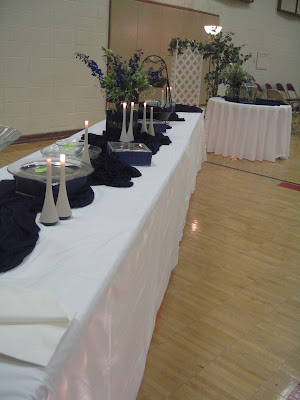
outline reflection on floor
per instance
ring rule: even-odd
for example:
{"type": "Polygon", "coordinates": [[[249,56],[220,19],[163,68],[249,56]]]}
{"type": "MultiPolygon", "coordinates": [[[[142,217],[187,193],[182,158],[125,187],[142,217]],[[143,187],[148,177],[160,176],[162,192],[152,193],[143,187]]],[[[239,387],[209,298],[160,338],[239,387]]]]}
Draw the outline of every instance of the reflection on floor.
{"type": "Polygon", "coordinates": [[[291,147],[289,159],[277,159],[275,163],[267,161],[255,161],[232,159],[229,157],[218,156],[212,153],[208,153],[208,162],[232,168],[250,172],[278,179],[284,181],[300,184],[300,135],[291,135],[291,147]]]}
{"type": "MultiPolygon", "coordinates": [[[[279,160],[274,163],[226,159],[210,154],[197,178],[197,185],[191,200],[180,250],[179,261],[172,274],[166,294],[159,312],[142,383],[137,400],[285,400],[300,382],[299,297],[300,203],[299,192],[278,186],[280,179],[300,184],[299,170],[299,136],[292,136],[290,160],[279,160]]],[[[0,153],[0,167],[51,143],[40,142],[31,144],[11,146],[0,153]]]]}

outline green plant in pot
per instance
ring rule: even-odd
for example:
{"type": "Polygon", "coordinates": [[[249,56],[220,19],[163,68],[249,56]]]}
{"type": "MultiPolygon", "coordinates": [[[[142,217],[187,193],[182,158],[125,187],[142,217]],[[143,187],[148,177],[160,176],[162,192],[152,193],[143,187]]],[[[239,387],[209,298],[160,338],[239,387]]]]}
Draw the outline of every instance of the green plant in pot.
{"type": "MultiPolygon", "coordinates": [[[[107,102],[115,104],[111,110],[107,110],[107,114],[106,133],[110,132],[112,139],[119,139],[122,126],[122,112],[123,108],[122,103],[126,102],[128,107],[127,110],[127,126],[129,121],[130,102],[138,103],[139,94],[152,88],[153,83],[162,77],[159,70],[155,71],[153,67],[144,68],[140,63],[140,59],[143,52],[138,49],[128,61],[124,61],[121,56],[115,54],[112,50],[102,47],[103,55],[106,64],[107,70],[105,75],[99,67],[97,63],[88,56],[81,53],[75,53],[76,58],[80,59],[90,70],[92,75],[98,79],[101,87],[106,93],[107,102]]],[[[137,124],[137,114],[135,111],[134,116],[133,127],[135,131],[137,124]]]]}
{"type": "Polygon", "coordinates": [[[239,93],[242,83],[250,82],[254,81],[253,77],[244,69],[241,66],[241,62],[231,63],[226,66],[221,72],[219,77],[220,83],[227,85],[226,96],[230,98],[235,98],[239,97],[239,93]]]}

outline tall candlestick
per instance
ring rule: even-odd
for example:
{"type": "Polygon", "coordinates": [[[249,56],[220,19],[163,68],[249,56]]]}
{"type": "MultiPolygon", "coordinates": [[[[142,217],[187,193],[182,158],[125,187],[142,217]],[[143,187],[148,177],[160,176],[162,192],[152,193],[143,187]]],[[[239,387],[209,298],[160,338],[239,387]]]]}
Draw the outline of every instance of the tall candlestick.
{"type": "Polygon", "coordinates": [[[123,142],[128,142],[126,127],[126,107],[127,105],[125,101],[123,104],[123,116],[122,129],[120,137],[120,141],[123,142]]]}
{"type": "Polygon", "coordinates": [[[164,90],[162,89],[161,103],[161,107],[163,108],[165,103],[164,98],[164,90]]]}
{"type": "Polygon", "coordinates": [[[153,123],[153,107],[151,107],[150,112],[150,120],[149,125],[148,134],[152,136],[155,136],[155,133],[153,123]]]}
{"type": "Polygon", "coordinates": [[[51,172],[52,162],[51,158],[47,158],[47,170],[46,189],[44,202],[40,218],[40,222],[45,225],[48,226],[55,225],[59,220],[59,219],[55,205],[53,196],[52,185],[52,174],[51,172]]]}
{"type": "Polygon", "coordinates": [[[169,97],[170,105],[172,105],[172,87],[170,87],[169,93],[169,97]]]}
{"type": "Polygon", "coordinates": [[[146,115],[146,107],[147,105],[145,101],[144,103],[143,118],[141,132],[147,133],[148,129],[147,131],[146,115]]]}
{"type": "Polygon", "coordinates": [[[72,214],[71,208],[69,202],[67,194],[66,186],[65,173],[65,154],[61,154],[60,157],[60,184],[58,197],[56,205],[56,209],[59,217],[59,219],[69,219],[72,214]]]}
{"type": "Polygon", "coordinates": [[[85,121],[85,127],[84,142],[84,146],[82,158],[82,162],[83,162],[87,164],[91,165],[90,156],[89,157],[88,133],[88,121],[85,121]]]}
{"type": "Polygon", "coordinates": [[[167,87],[166,91],[167,89],[166,96],[166,102],[165,107],[169,108],[168,107],[170,106],[169,99],[169,87],[167,87]]]}
{"type": "Polygon", "coordinates": [[[134,140],[133,129],[133,116],[134,102],[131,102],[130,118],[128,130],[127,132],[128,142],[130,142],[134,140]]]}

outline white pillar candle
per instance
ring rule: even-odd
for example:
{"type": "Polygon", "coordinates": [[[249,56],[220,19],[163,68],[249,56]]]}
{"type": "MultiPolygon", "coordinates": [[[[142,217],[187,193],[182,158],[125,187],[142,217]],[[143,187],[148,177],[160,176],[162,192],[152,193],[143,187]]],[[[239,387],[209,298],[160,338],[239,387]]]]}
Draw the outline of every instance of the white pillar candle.
{"type": "Polygon", "coordinates": [[[169,99],[169,87],[167,87],[166,91],[167,89],[166,96],[166,102],[165,106],[168,107],[170,106],[169,99]]]}
{"type": "Polygon", "coordinates": [[[164,107],[165,102],[164,99],[164,90],[162,89],[161,103],[161,107],[164,107]]]}
{"type": "Polygon", "coordinates": [[[148,134],[152,136],[155,136],[155,133],[153,123],[153,107],[151,107],[150,112],[150,120],[149,125],[148,134]]]}
{"type": "Polygon", "coordinates": [[[91,165],[89,153],[89,151],[88,146],[89,148],[88,141],[88,121],[85,121],[85,127],[84,142],[84,146],[82,158],[82,162],[83,162],[87,164],[91,165]]]}
{"type": "Polygon", "coordinates": [[[133,116],[134,102],[131,102],[130,118],[128,130],[127,132],[128,142],[130,142],[134,140],[133,129],[133,116]]]}
{"type": "Polygon", "coordinates": [[[143,117],[141,132],[147,133],[147,129],[146,116],[146,106],[147,106],[146,102],[144,102],[143,117]]]}
{"type": "Polygon", "coordinates": [[[65,154],[61,154],[60,157],[60,184],[58,197],[56,205],[57,212],[59,217],[59,219],[67,219],[70,217],[72,213],[67,194],[66,186],[65,173],[65,154]]]}
{"type": "Polygon", "coordinates": [[[85,136],[88,135],[88,121],[85,121],[85,136]]]}
{"type": "Polygon", "coordinates": [[[51,158],[47,158],[47,166],[46,185],[46,189],[44,202],[40,218],[41,223],[47,226],[53,225],[57,223],[59,220],[54,201],[52,187],[52,173],[51,169],[52,165],[52,161],[51,158]]]}
{"type": "Polygon", "coordinates": [[[120,140],[121,142],[125,142],[129,141],[127,139],[126,122],[126,107],[127,105],[125,101],[123,104],[123,114],[122,129],[120,137],[120,140]]]}

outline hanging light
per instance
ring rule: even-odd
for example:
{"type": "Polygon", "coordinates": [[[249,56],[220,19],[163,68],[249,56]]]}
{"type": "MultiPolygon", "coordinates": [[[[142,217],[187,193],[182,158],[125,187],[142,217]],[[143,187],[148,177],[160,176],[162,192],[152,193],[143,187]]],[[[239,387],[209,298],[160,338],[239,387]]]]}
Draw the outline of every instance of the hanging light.
{"type": "Polygon", "coordinates": [[[206,25],[205,27],[204,25],[205,32],[209,34],[216,35],[221,32],[222,28],[222,26],[216,26],[210,25],[206,25]]]}

